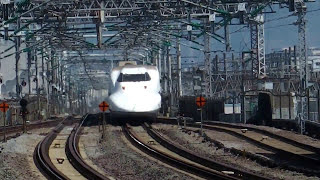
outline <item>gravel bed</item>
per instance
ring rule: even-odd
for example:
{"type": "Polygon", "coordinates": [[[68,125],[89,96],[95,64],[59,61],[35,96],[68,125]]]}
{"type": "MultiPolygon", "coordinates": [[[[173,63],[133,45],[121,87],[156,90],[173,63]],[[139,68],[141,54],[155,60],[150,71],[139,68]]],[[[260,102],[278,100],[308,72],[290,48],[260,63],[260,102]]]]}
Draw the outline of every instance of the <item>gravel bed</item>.
{"type": "Polygon", "coordinates": [[[128,145],[122,132],[121,131],[121,127],[116,127],[108,125],[106,132],[106,139],[100,143],[98,128],[96,127],[90,127],[90,133],[87,134],[83,141],[85,149],[87,155],[97,166],[101,168],[110,176],[116,179],[134,180],[139,179],[145,179],[160,180],[166,179],[170,180],[195,179],[187,175],[164,166],[149,158],[135,150],[129,145],[128,145]]]}
{"type": "Polygon", "coordinates": [[[0,147],[1,151],[0,156],[0,179],[9,180],[15,179],[18,180],[26,180],[26,179],[30,180],[35,179],[37,180],[42,179],[46,179],[39,171],[34,164],[33,159],[33,153],[36,146],[45,136],[45,134],[49,132],[52,128],[41,128],[34,130],[28,132],[28,133],[9,140],[5,143],[0,143],[0,147]]]}
{"type": "MultiPolygon", "coordinates": [[[[203,157],[207,157],[240,169],[244,169],[252,172],[261,174],[271,178],[278,179],[298,180],[305,179],[320,179],[316,177],[308,177],[300,173],[285,170],[277,168],[271,168],[265,167],[245,157],[241,156],[236,156],[225,150],[217,147],[212,143],[204,141],[200,134],[192,132],[187,133],[178,128],[178,126],[172,125],[156,124],[152,124],[153,128],[158,130],[163,136],[167,138],[173,142],[177,145],[188,149],[203,157]]],[[[209,137],[219,141],[219,136],[215,136],[214,134],[209,137]]],[[[225,147],[226,146],[233,147],[232,143],[226,143],[225,147]]],[[[224,136],[224,144],[226,141],[228,136],[224,136]]],[[[211,132],[206,131],[207,136],[211,132]]],[[[196,128],[188,128],[194,130],[196,128]]],[[[241,145],[237,145],[238,148],[241,145]]]]}
{"type": "MultiPolygon", "coordinates": [[[[248,153],[254,154],[258,157],[267,160],[271,162],[275,160],[277,160],[278,163],[282,163],[286,164],[288,162],[285,160],[280,161],[282,158],[275,154],[273,152],[260,147],[252,144],[245,140],[227,133],[214,130],[205,130],[206,134],[209,138],[219,142],[223,144],[226,150],[227,149],[232,149],[232,148],[243,151],[243,152],[248,153]]],[[[195,130],[199,131],[198,129],[194,128],[189,128],[187,129],[192,129],[194,132],[195,130]]],[[[299,167],[299,163],[294,164],[298,167],[299,167]]],[[[300,166],[300,168],[304,168],[302,167],[300,166]]]]}

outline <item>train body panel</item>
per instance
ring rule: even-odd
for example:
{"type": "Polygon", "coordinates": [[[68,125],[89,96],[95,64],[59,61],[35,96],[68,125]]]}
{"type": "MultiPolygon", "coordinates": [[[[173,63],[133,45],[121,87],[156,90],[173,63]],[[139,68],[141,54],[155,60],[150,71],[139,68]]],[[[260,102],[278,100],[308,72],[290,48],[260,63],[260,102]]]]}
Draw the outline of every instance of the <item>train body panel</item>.
{"type": "Polygon", "coordinates": [[[111,73],[111,93],[108,100],[110,107],[110,112],[115,115],[129,115],[155,116],[159,109],[161,105],[160,86],[160,79],[158,70],[155,66],[137,65],[127,65],[114,68],[111,73]]]}

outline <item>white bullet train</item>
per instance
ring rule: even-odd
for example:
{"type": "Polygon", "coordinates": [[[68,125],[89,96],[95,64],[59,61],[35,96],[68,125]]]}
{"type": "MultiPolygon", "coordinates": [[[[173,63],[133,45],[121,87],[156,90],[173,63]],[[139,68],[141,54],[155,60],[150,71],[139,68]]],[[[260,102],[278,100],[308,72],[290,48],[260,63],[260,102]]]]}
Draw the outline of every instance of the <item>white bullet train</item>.
{"type": "Polygon", "coordinates": [[[159,110],[161,105],[160,86],[160,80],[159,73],[157,67],[148,65],[138,65],[126,64],[112,69],[111,74],[111,93],[108,98],[109,107],[111,118],[113,119],[116,117],[130,117],[134,116],[143,117],[148,117],[155,118],[157,113],[159,110]]]}

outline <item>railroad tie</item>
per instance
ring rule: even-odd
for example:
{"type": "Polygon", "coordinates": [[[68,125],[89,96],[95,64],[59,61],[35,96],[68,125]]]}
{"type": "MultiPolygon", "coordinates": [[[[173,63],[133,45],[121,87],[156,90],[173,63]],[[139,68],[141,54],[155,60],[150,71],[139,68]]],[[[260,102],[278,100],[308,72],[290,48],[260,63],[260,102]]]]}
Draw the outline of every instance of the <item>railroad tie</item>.
{"type": "Polygon", "coordinates": [[[229,175],[234,175],[234,172],[232,171],[220,171],[223,173],[229,175]]]}
{"type": "Polygon", "coordinates": [[[61,144],[59,143],[55,143],[54,146],[54,148],[60,148],[61,146],[61,144]]]}
{"type": "Polygon", "coordinates": [[[155,145],[155,141],[154,140],[150,140],[149,139],[148,144],[153,145],[155,145]]]}
{"type": "Polygon", "coordinates": [[[259,141],[267,140],[268,138],[268,136],[262,136],[262,139],[259,141]]]}
{"type": "Polygon", "coordinates": [[[245,133],[249,130],[247,129],[241,129],[242,134],[243,133],[245,133]]]}
{"type": "Polygon", "coordinates": [[[63,158],[56,158],[56,159],[59,164],[63,164],[63,163],[65,159],[63,158]]]}

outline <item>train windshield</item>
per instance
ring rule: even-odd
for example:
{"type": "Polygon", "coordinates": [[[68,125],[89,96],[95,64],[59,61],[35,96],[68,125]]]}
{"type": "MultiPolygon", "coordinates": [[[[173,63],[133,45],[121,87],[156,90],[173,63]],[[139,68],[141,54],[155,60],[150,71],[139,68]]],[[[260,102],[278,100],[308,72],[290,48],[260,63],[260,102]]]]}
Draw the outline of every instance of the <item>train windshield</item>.
{"type": "Polygon", "coordinates": [[[145,81],[150,81],[151,79],[148,73],[147,72],[144,74],[126,74],[120,73],[120,74],[117,80],[119,82],[130,82],[145,81]]]}

